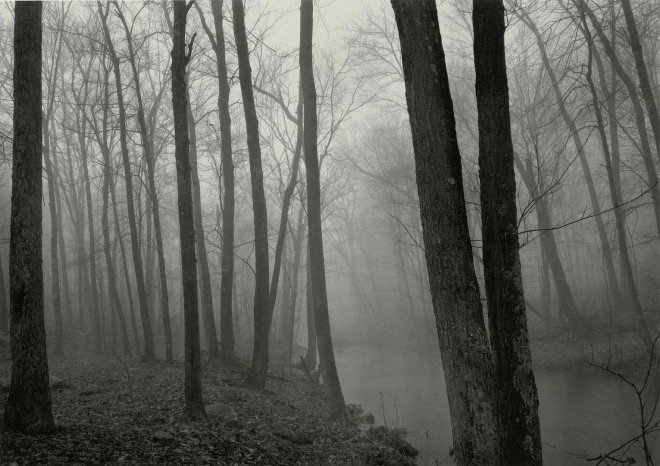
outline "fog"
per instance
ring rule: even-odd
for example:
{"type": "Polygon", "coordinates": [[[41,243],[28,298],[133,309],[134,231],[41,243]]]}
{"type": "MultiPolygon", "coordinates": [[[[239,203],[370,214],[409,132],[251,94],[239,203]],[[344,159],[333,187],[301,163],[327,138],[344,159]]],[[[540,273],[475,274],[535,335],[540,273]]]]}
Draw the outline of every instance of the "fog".
{"type": "MultiPolygon", "coordinates": [[[[592,15],[582,14],[581,1],[505,2],[505,42],[519,250],[531,356],[539,394],[540,429],[545,464],[623,463],[628,457],[649,464],[656,425],[657,386],[654,357],[641,334],[656,338],[660,330],[658,147],[660,129],[639,79],[627,22],[620,2],[587,2],[592,15]]],[[[43,309],[49,359],[64,380],[67,364],[100,357],[99,364],[164,364],[169,338],[174,364],[188,367],[183,284],[190,271],[182,272],[178,181],[172,87],[171,4],[132,1],[116,4],[46,2],[43,6],[42,100],[44,160],[42,206],[43,309]],[[114,64],[108,38],[119,60],[126,120],[122,128],[114,64]],[[135,232],[130,225],[125,154],[132,176],[135,232]],[[146,309],[141,309],[134,246],[142,264],[146,309]],[[145,317],[150,323],[156,362],[145,357],[145,317]],[[170,337],[164,326],[164,312],[171,321],[170,337]],[[107,10],[107,38],[101,17],[107,10]],[[50,238],[56,228],[56,253],[50,238]]],[[[323,255],[332,343],[344,400],[374,414],[376,424],[407,431],[406,439],[419,451],[416,464],[452,464],[452,419],[438,337],[443,306],[432,299],[418,185],[419,176],[406,97],[406,74],[393,8],[385,1],[320,0],[314,3],[313,69],[316,91],[323,255]]],[[[203,370],[218,360],[246,374],[254,364],[259,248],[255,236],[254,174],[248,139],[231,4],[224,2],[224,20],[235,201],[229,307],[221,312],[227,171],[223,158],[217,37],[210,2],[201,0],[188,11],[186,44],[192,44],[186,74],[193,201],[195,216],[200,347],[203,370]],[[230,323],[234,346],[224,355],[227,339],[221,321],[230,323]]],[[[244,7],[266,203],[269,284],[277,256],[282,260],[278,285],[265,294],[275,302],[267,330],[268,374],[304,384],[325,377],[308,331],[314,315],[308,240],[307,154],[301,155],[300,4],[294,1],[268,2],[249,0],[244,7]]],[[[472,1],[442,0],[437,5],[454,113],[473,263],[489,336],[480,194],[479,135],[472,29],[472,1]]],[[[10,386],[9,266],[12,183],[14,3],[0,4],[0,266],[3,270],[3,310],[0,314],[0,386],[10,386]]],[[[654,102],[660,103],[660,9],[654,1],[631,1],[654,102]]],[[[26,461],[15,446],[8,461],[26,461]]],[[[211,464],[225,464],[222,455],[211,464]]]]}

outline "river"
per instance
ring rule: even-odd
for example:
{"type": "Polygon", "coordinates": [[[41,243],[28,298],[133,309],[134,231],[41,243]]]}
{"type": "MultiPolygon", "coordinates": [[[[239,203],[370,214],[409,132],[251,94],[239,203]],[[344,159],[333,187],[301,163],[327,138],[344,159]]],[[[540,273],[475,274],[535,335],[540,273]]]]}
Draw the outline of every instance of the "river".
{"type": "MultiPolygon", "coordinates": [[[[386,424],[391,427],[405,427],[409,433],[407,439],[420,451],[418,465],[453,465],[449,454],[451,443],[451,428],[443,374],[438,350],[432,354],[424,354],[417,350],[387,350],[365,347],[346,347],[337,350],[336,360],[346,402],[362,405],[365,411],[373,413],[377,424],[386,424]]],[[[540,401],[539,412],[543,444],[544,464],[551,466],[569,466],[590,464],[584,458],[609,451],[638,433],[639,417],[634,392],[613,376],[586,364],[570,370],[536,370],[536,377],[540,401]]],[[[634,456],[638,465],[643,463],[639,450],[632,450],[629,455],[634,456]]]]}

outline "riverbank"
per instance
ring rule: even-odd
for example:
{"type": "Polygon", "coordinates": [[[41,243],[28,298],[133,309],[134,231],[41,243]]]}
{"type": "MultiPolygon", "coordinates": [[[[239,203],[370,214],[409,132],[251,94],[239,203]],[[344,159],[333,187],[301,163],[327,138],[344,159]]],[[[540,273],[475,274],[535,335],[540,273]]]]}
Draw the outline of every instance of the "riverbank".
{"type": "MultiPolygon", "coordinates": [[[[130,358],[93,356],[67,359],[50,358],[53,411],[60,432],[52,436],[32,437],[14,433],[1,435],[0,463],[23,465],[149,464],[232,465],[415,465],[411,447],[382,429],[369,429],[358,407],[351,407],[349,423],[331,421],[327,417],[321,389],[311,386],[305,374],[294,369],[268,379],[265,392],[258,392],[241,387],[246,374],[243,367],[226,368],[208,364],[203,371],[203,387],[210,420],[203,422],[185,422],[181,416],[183,397],[183,365],[147,365],[130,358]]],[[[9,360],[0,363],[0,402],[4,407],[9,379],[9,360]]]]}

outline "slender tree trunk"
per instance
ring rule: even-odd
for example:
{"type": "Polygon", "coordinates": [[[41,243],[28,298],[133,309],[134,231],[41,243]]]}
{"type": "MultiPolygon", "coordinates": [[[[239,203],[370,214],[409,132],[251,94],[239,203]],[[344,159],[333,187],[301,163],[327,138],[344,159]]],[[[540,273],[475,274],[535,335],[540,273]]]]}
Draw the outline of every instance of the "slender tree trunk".
{"type": "Polygon", "coordinates": [[[418,190],[428,272],[449,400],[456,460],[459,465],[502,465],[498,429],[493,364],[483,317],[478,284],[474,270],[464,197],[461,161],[456,134],[455,123],[435,0],[392,0],[399,33],[406,88],[406,95],[414,146],[418,190]]]}
{"type": "MultiPolygon", "coordinates": [[[[140,75],[137,68],[136,61],[130,30],[117,3],[117,13],[124,27],[127,40],[131,67],[135,84],[138,109],[138,119],[145,160],[146,162],[149,194],[147,198],[150,202],[153,218],[153,226],[156,243],[156,250],[158,255],[161,313],[165,337],[165,347],[166,363],[170,364],[174,363],[173,356],[171,324],[170,320],[169,299],[166,270],[159,202],[155,179],[155,160],[152,140],[149,136],[141,90],[140,75]]],[[[151,280],[153,266],[148,258],[147,263],[147,273],[148,281],[151,280]]],[[[148,254],[151,249],[151,242],[147,241],[148,254]]],[[[148,215],[148,227],[152,218],[148,215]]],[[[151,238],[148,232],[147,237],[151,238]]]]}
{"type": "MultiPolygon", "coordinates": [[[[597,214],[600,212],[600,205],[582,140],[574,120],[570,115],[565,104],[565,99],[561,92],[554,70],[547,56],[545,43],[538,29],[525,10],[520,8],[517,14],[531,31],[534,34],[544,67],[550,79],[560,114],[572,137],[583,172],[592,207],[593,212],[597,214]]],[[[607,233],[601,216],[595,214],[594,219],[601,245],[606,271],[606,277],[617,305],[621,302],[621,296],[607,233]]]]}
{"type": "Polygon", "coordinates": [[[660,241],[660,191],[659,180],[649,141],[644,110],[637,94],[637,88],[633,82],[629,75],[619,61],[611,44],[604,32],[600,23],[590,8],[584,0],[574,0],[574,2],[579,9],[584,12],[591,22],[599,38],[605,52],[609,58],[611,64],[626,87],[630,98],[636,123],[639,133],[639,141],[641,148],[641,154],[647,174],[647,184],[650,190],[654,210],[656,225],[660,241]]]}
{"type": "Polygon", "coordinates": [[[290,288],[290,294],[288,302],[288,307],[285,311],[287,316],[286,320],[285,337],[285,346],[286,344],[285,359],[288,365],[293,361],[292,356],[295,327],[296,306],[298,297],[299,277],[304,239],[304,230],[306,227],[304,220],[304,210],[302,206],[299,210],[297,224],[297,235],[292,235],[294,255],[293,259],[291,279],[288,285],[290,288]]]}
{"type": "Polygon", "coordinates": [[[2,254],[0,254],[0,333],[8,333],[9,327],[9,312],[7,300],[7,291],[5,286],[4,269],[2,261],[2,254]]]}
{"type": "MultiPolygon", "coordinates": [[[[79,137],[86,199],[88,222],[89,254],[89,272],[91,296],[91,312],[92,322],[94,329],[94,350],[98,353],[102,352],[102,341],[100,306],[100,299],[97,282],[96,247],[93,212],[93,206],[91,190],[91,179],[89,174],[86,129],[87,131],[86,123],[83,119],[80,129],[79,137]]],[[[84,107],[81,111],[85,111],[84,107]]]]}
{"type": "Polygon", "coordinates": [[[51,288],[55,326],[55,337],[54,354],[62,354],[63,336],[63,327],[60,288],[58,253],[58,237],[59,229],[57,225],[58,219],[58,213],[56,208],[55,189],[55,179],[56,177],[50,155],[50,139],[48,118],[47,115],[44,119],[43,131],[44,133],[43,154],[47,178],[48,200],[50,215],[51,230],[50,245],[51,275],[51,288]]]}
{"type": "Polygon", "coordinates": [[[201,352],[200,347],[195,240],[192,189],[191,182],[189,144],[186,96],[186,67],[190,59],[194,38],[194,34],[186,52],[186,17],[189,9],[193,4],[192,0],[188,5],[184,2],[173,2],[174,16],[172,36],[173,40],[171,72],[172,70],[172,94],[175,136],[175,155],[176,159],[180,237],[182,283],[184,304],[185,346],[185,414],[192,419],[206,418],[203,399],[201,377],[201,352]]]}
{"type": "Polygon", "coordinates": [[[302,90],[300,87],[299,96],[299,100],[297,110],[297,134],[296,145],[294,151],[290,178],[283,195],[282,208],[274,259],[273,273],[270,288],[270,314],[274,311],[276,301],[283,254],[286,237],[288,218],[292,197],[297,184],[300,162],[302,153],[303,131],[303,101],[302,90]]]}
{"type": "Polygon", "coordinates": [[[115,239],[119,244],[127,297],[129,306],[131,325],[133,332],[136,353],[141,355],[141,348],[139,334],[140,333],[136,322],[135,310],[134,305],[127,258],[122,234],[120,228],[115,192],[115,186],[114,182],[110,184],[110,192],[113,209],[115,235],[115,239]]]}
{"type": "Polygon", "coordinates": [[[318,129],[316,99],[316,93],[313,70],[313,0],[301,0],[300,35],[300,59],[301,81],[304,100],[304,148],[306,172],[309,251],[311,270],[313,306],[321,373],[330,417],[346,420],[346,408],[335,362],[330,323],[326,285],[326,277],[323,251],[320,174],[318,156],[318,129]]]}
{"type": "Polygon", "coordinates": [[[305,367],[310,371],[315,370],[317,365],[317,342],[315,325],[314,310],[313,283],[311,273],[311,257],[309,251],[309,245],[308,243],[306,254],[306,316],[307,338],[307,350],[304,359],[305,367]]]}
{"type": "Polygon", "coordinates": [[[660,161],[660,118],[657,106],[650,82],[641,42],[639,36],[636,23],[632,9],[630,0],[621,0],[621,4],[627,25],[629,42],[632,50],[639,81],[639,86],[646,106],[651,127],[655,139],[656,149],[656,154],[660,161]]]}
{"type": "MultiPolygon", "coordinates": [[[[550,212],[545,194],[541,194],[536,201],[536,209],[538,228],[540,232],[539,238],[544,255],[550,268],[557,292],[561,314],[577,329],[582,329],[582,319],[577,309],[571,288],[568,282],[564,268],[559,255],[550,212]]],[[[515,162],[525,185],[532,197],[543,191],[537,188],[534,178],[533,168],[530,160],[526,158],[526,165],[516,157],[515,162]]]]}
{"type": "Polygon", "coordinates": [[[109,214],[110,188],[112,181],[111,171],[110,150],[108,139],[108,123],[110,98],[109,81],[109,71],[104,61],[104,99],[102,109],[102,127],[94,126],[95,133],[103,158],[103,174],[102,197],[103,203],[101,221],[103,235],[104,251],[107,272],[108,290],[107,300],[108,306],[108,318],[111,322],[112,334],[112,347],[115,351],[115,328],[113,314],[117,315],[121,328],[123,340],[124,354],[130,356],[131,354],[127,325],[120,298],[117,285],[115,266],[111,251],[111,235],[108,216],[109,214]],[[114,312],[110,312],[111,307],[114,312]]]}
{"type": "Polygon", "coordinates": [[[223,170],[224,197],[222,217],[223,225],[223,231],[221,259],[221,295],[220,299],[221,325],[221,343],[220,354],[223,361],[228,362],[233,358],[234,350],[234,332],[232,312],[232,294],[234,267],[234,218],[235,204],[234,181],[234,170],[231,135],[231,119],[229,111],[229,95],[230,91],[227,78],[227,71],[222,10],[223,0],[211,0],[216,40],[216,57],[219,89],[218,96],[218,105],[220,117],[221,155],[223,170]]]}
{"type": "Polygon", "coordinates": [[[131,242],[134,268],[136,280],[141,318],[144,336],[144,361],[149,362],[155,362],[155,355],[153,337],[148,309],[142,261],[139,246],[139,238],[137,228],[133,195],[133,185],[127,138],[127,127],[119,60],[113,46],[107,23],[109,8],[104,12],[101,3],[97,2],[99,13],[102,20],[106,41],[113,64],[116,84],[117,99],[119,111],[120,139],[125,181],[128,217],[131,234],[131,242]]]}
{"type": "Polygon", "coordinates": [[[511,465],[542,465],[542,450],[538,412],[538,397],[532,365],[520,260],[517,225],[516,186],[514,167],[504,40],[505,25],[503,0],[473,0],[474,59],[475,65],[479,139],[479,166],[484,272],[491,345],[493,350],[499,401],[503,463],[511,465]]]}
{"type": "MultiPolygon", "coordinates": [[[[621,272],[623,280],[624,299],[630,302],[637,317],[640,334],[648,349],[652,351],[653,341],[643,313],[635,282],[628,250],[627,232],[625,226],[625,216],[621,204],[621,197],[615,176],[600,105],[600,100],[592,76],[592,47],[593,41],[586,20],[583,15],[582,22],[589,53],[586,78],[592,97],[592,105],[596,118],[596,123],[601,143],[609,184],[611,197],[614,208],[615,219],[621,264],[621,272]]],[[[610,123],[616,124],[616,121],[610,123]]]]}
{"type": "MultiPolygon", "coordinates": [[[[66,312],[67,322],[69,325],[73,325],[72,302],[68,275],[68,266],[64,235],[63,223],[64,213],[62,206],[60,191],[61,187],[59,180],[59,176],[58,157],[55,149],[52,163],[54,172],[56,176],[54,189],[56,202],[56,209],[59,214],[57,218],[58,242],[60,265],[60,272],[62,289],[64,300],[64,308],[66,312]]],[[[53,147],[56,148],[57,135],[55,127],[53,127],[53,147]]]]}
{"type": "Polygon", "coordinates": [[[268,228],[267,210],[264,191],[259,130],[252,86],[252,81],[243,5],[242,0],[233,0],[234,33],[237,51],[239,68],[239,77],[245,115],[251,182],[255,234],[254,238],[255,250],[254,338],[252,361],[250,372],[250,383],[254,388],[264,390],[268,367],[268,353],[269,337],[272,315],[269,299],[269,267],[268,228]]]}
{"type": "Polygon", "coordinates": [[[220,357],[213,305],[213,294],[203,226],[200,184],[197,165],[197,148],[196,125],[189,97],[189,91],[186,87],[187,110],[190,142],[190,161],[192,182],[194,215],[196,242],[198,257],[199,287],[202,300],[202,316],[207,345],[207,349],[210,360],[216,360],[220,357]]]}
{"type": "Polygon", "coordinates": [[[16,2],[14,13],[14,87],[12,191],[10,237],[10,329],[12,365],[10,386],[4,413],[4,428],[8,431],[22,431],[29,434],[51,434],[57,431],[52,417],[44,316],[42,254],[42,103],[41,79],[42,41],[42,2],[16,2]]]}

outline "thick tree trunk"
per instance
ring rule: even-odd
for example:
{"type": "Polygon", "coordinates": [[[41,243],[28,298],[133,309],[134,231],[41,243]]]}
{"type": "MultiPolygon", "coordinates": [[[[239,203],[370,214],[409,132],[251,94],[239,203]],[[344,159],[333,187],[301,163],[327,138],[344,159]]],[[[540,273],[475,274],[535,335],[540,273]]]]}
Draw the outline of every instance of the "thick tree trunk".
{"type": "Polygon", "coordinates": [[[505,25],[503,0],[473,0],[474,60],[475,64],[479,138],[479,167],[484,271],[491,344],[494,356],[496,381],[498,388],[503,458],[505,465],[542,465],[542,450],[538,412],[539,401],[532,367],[519,249],[517,225],[516,184],[514,167],[504,40],[505,25]]]}
{"type": "Polygon", "coordinates": [[[399,33],[406,86],[406,96],[413,138],[421,216],[430,285],[451,414],[455,455],[458,465],[502,465],[498,430],[494,373],[477,280],[474,270],[464,197],[461,161],[456,134],[455,123],[435,0],[392,0],[399,33]]]}
{"type": "Polygon", "coordinates": [[[192,419],[206,418],[203,400],[201,377],[201,352],[200,347],[195,240],[192,188],[191,181],[186,95],[186,67],[190,59],[194,39],[193,35],[186,54],[186,15],[193,3],[173,2],[174,17],[172,36],[173,41],[171,70],[172,74],[172,95],[175,137],[175,152],[177,176],[179,222],[180,232],[181,266],[184,309],[185,341],[185,414],[192,419]]]}
{"type": "Polygon", "coordinates": [[[255,285],[254,308],[254,343],[250,376],[250,383],[254,388],[262,390],[265,386],[268,367],[268,357],[269,335],[272,317],[269,299],[269,267],[268,228],[267,210],[264,191],[259,130],[252,86],[251,72],[243,6],[242,0],[233,0],[234,33],[237,51],[239,67],[239,77],[245,116],[251,181],[255,235],[254,239],[255,249],[255,285]]]}
{"type": "MultiPolygon", "coordinates": [[[[146,163],[149,193],[148,198],[151,202],[151,208],[153,216],[153,224],[159,268],[159,275],[161,314],[165,336],[165,349],[166,363],[170,364],[174,362],[173,358],[172,337],[169,304],[169,298],[161,223],[159,201],[157,193],[155,178],[155,159],[153,147],[153,142],[149,136],[149,132],[146,121],[140,82],[140,74],[137,69],[136,60],[130,30],[117,3],[117,13],[124,27],[128,45],[129,59],[133,73],[138,107],[138,119],[143,150],[146,163]]],[[[147,276],[150,281],[152,267],[150,261],[147,259],[147,276]]],[[[151,243],[147,240],[147,247],[150,252],[151,243]]]]}
{"type": "Polygon", "coordinates": [[[202,313],[203,325],[206,338],[208,355],[210,360],[216,360],[220,357],[213,305],[213,294],[203,226],[200,184],[197,165],[197,148],[196,125],[189,97],[189,91],[186,87],[187,112],[190,142],[190,160],[193,195],[194,219],[198,260],[198,270],[200,294],[202,299],[202,313]]]}
{"type": "Polygon", "coordinates": [[[42,44],[42,2],[17,2],[15,6],[14,41],[14,88],[12,190],[10,236],[10,329],[12,368],[10,385],[4,415],[4,428],[8,431],[21,431],[31,434],[51,434],[57,431],[52,417],[44,316],[42,254],[42,107],[41,74],[42,44]]]}
{"type": "Polygon", "coordinates": [[[144,339],[144,361],[149,362],[155,362],[155,355],[153,337],[148,309],[142,261],[140,250],[133,195],[133,185],[127,138],[127,127],[119,60],[113,46],[107,23],[109,8],[104,13],[101,3],[97,2],[99,13],[102,20],[106,41],[113,64],[115,77],[118,107],[119,111],[120,139],[125,182],[128,217],[130,230],[133,261],[144,339]]]}
{"type": "Polygon", "coordinates": [[[309,251],[311,270],[313,306],[321,373],[330,417],[341,419],[346,419],[346,408],[335,362],[329,317],[322,235],[321,199],[320,174],[318,156],[318,129],[315,87],[313,69],[313,0],[301,0],[300,39],[300,58],[301,82],[304,100],[304,148],[306,172],[309,251]]]}

